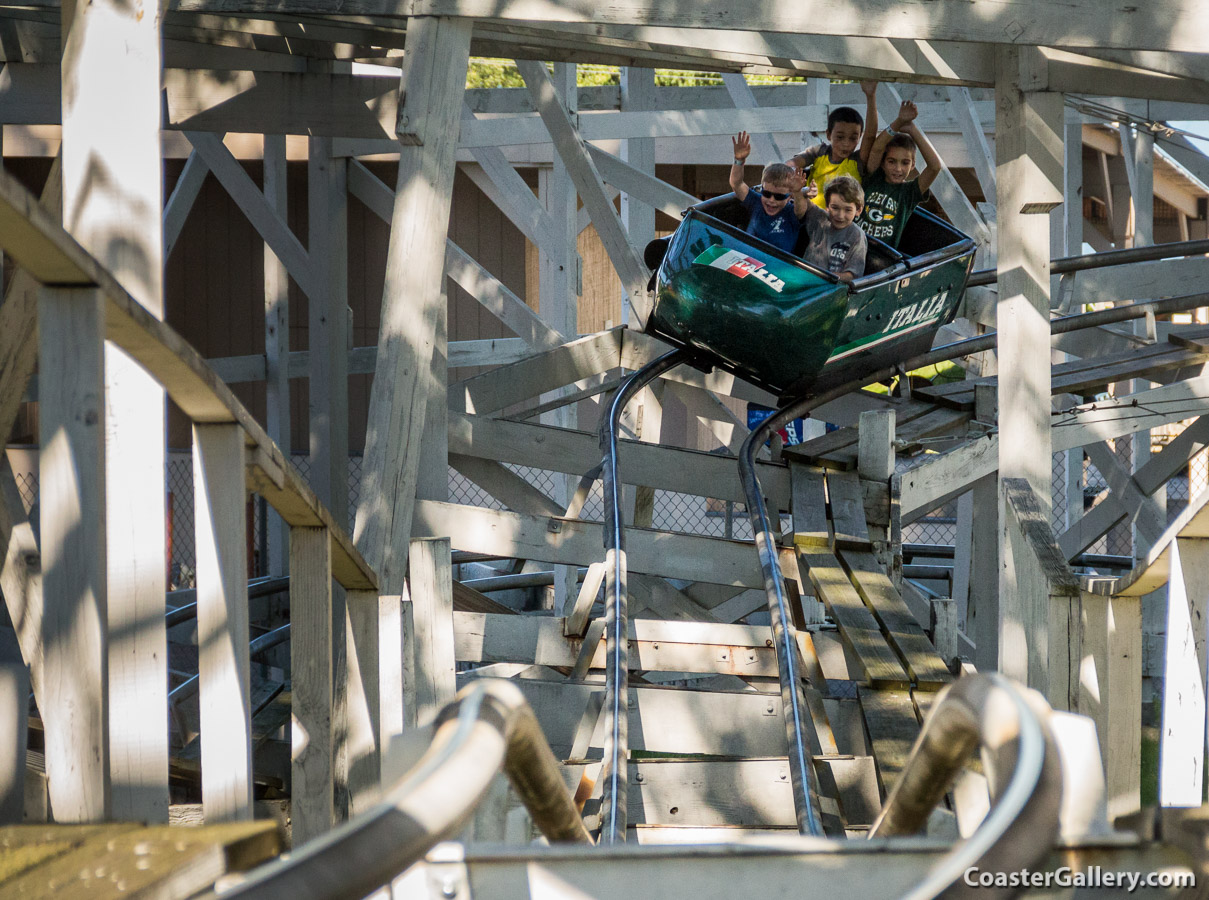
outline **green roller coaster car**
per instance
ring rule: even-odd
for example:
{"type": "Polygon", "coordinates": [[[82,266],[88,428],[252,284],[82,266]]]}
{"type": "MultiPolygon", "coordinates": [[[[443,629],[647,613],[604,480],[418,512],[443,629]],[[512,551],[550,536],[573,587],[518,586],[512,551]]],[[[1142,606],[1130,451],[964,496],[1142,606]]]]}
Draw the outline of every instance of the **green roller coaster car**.
{"type": "Polygon", "coordinates": [[[918,208],[907,226],[899,250],[870,237],[865,275],[848,284],[744,232],[747,212],[730,194],[690,207],[677,231],[665,243],[655,242],[647,253],[662,254],[655,277],[656,301],[645,330],[673,344],[694,350],[699,364],[716,365],[785,399],[813,394],[929,350],[937,330],[954,318],[974,261],[974,241],[939,218],[918,208]]]}

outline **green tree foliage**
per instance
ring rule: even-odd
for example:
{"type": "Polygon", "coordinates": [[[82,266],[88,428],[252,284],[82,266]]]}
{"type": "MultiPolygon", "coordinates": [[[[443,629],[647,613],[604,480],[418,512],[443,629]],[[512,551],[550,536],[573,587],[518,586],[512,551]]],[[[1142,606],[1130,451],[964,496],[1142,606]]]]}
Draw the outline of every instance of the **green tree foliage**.
{"type": "MultiPolygon", "coordinates": [[[[479,58],[471,61],[467,78],[467,88],[503,88],[524,87],[524,82],[512,60],[479,58]]],[[[718,85],[722,83],[720,74],[713,72],[700,72],[671,69],[656,69],[655,81],[658,86],[685,86],[718,85]]],[[[616,85],[620,83],[620,71],[618,67],[596,64],[581,64],[577,71],[577,84],[582,87],[616,85]]],[[[800,77],[776,76],[758,76],[751,79],[753,83],[766,84],[801,82],[807,80],[800,77]]]]}

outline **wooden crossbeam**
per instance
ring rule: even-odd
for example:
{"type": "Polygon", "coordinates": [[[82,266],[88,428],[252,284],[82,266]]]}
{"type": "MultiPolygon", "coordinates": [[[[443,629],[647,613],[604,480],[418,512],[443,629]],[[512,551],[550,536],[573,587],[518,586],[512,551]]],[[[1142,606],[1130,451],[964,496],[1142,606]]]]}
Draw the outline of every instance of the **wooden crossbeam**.
{"type": "MultiPolygon", "coordinates": [[[[1052,366],[1051,393],[1056,396],[1062,394],[1085,394],[1093,389],[1116,382],[1139,378],[1155,380],[1152,376],[1204,363],[1209,356],[1209,352],[1184,345],[1179,346],[1173,341],[1105,357],[1087,358],[1052,366]]],[[[974,406],[974,393],[978,386],[995,386],[998,382],[996,377],[986,377],[919,389],[915,393],[922,398],[959,410],[972,410],[974,406]]]]}
{"type": "MultiPolygon", "coordinates": [[[[533,466],[570,474],[585,472],[601,459],[597,437],[586,432],[477,416],[450,414],[449,452],[499,462],[533,466]]],[[[626,483],[643,485],[659,489],[742,502],[744,497],[737,475],[737,462],[730,457],[622,439],[619,443],[622,475],[626,483]]],[[[786,469],[760,461],[756,466],[766,496],[779,502],[788,500],[789,488],[786,469]]]]}
{"type": "Polygon", "coordinates": [[[645,286],[649,273],[638,252],[629,242],[616,210],[605,194],[602,179],[566,110],[559,102],[550,76],[543,64],[529,60],[518,60],[517,64],[559,155],[567,167],[567,171],[589,213],[640,324],[644,324],[651,307],[645,286]]]}
{"type": "Polygon", "coordinates": [[[451,413],[457,412],[487,415],[616,367],[620,364],[621,327],[583,337],[542,353],[450,385],[448,400],[451,413]]]}
{"type": "Polygon", "coordinates": [[[294,279],[308,296],[314,297],[318,285],[310,258],[306,250],[240,164],[225,146],[220,135],[202,132],[187,132],[186,136],[208,166],[277,257],[287,268],[294,279]]]}
{"type": "Polygon", "coordinates": [[[237,422],[243,430],[248,448],[249,482],[291,525],[326,526],[332,537],[334,574],[347,588],[376,588],[375,574],[354,548],[344,529],[337,526],[303,479],[246,409],[208,366],[192,346],[170,327],[152,316],[103,270],[12,177],[0,173],[0,247],[43,283],[71,285],[98,285],[106,298],[105,334],[152,374],[191,421],[202,423],[237,422]]]}
{"type": "MultiPolygon", "coordinates": [[[[413,535],[417,537],[452,535],[455,549],[568,565],[588,565],[600,556],[600,524],[568,519],[540,517],[434,501],[421,501],[416,506],[413,535]]],[[[628,570],[671,578],[762,588],[763,580],[749,542],[736,541],[629,527],[626,532],[628,570]]]]}

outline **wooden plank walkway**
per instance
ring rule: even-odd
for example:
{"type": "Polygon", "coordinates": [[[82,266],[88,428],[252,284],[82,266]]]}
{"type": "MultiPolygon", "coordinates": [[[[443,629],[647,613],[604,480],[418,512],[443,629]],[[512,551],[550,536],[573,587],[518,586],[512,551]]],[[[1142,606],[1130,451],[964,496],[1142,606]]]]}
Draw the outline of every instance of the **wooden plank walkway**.
{"type": "Polygon", "coordinates": [[[212,887],[223,875],[252,868],[282,851],[277,822],[260,821],[195,827],[141,826],[130,824],[88,825],[29,825],[0,827],[0,896],[39,900],[82,898],[106,900],[136,896],[175,900],[191,897],[212,887]]]}

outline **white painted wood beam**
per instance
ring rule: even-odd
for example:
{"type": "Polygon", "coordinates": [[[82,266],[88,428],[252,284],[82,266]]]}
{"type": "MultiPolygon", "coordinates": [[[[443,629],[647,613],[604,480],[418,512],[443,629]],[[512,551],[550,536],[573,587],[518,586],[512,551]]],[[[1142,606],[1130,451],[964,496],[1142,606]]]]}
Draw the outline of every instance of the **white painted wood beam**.
{"type": "MultiPolygon", "coordinates": [[[[451,452],[500,462],[530,465],[576,475],[589,470],[600,459],[596,436],[590,433],[485,417],[452,414],[450,424],[451,452]]],[[[618,444],[625,482],[664,490],[742,502],[744,494],[737,478],[734,460],[712,454],[624,439],[618,444]]],[[[784,468],[760,462],[756,468],[769,500],[787,508],[789,499],[788,474],[784,468]]]]}
{"type": "MultiPolygon", "coordinates": [[[[559,334],[571,336],[578,334],[579,299],[583,289],[583,261],[578,250],[579,216],[576,184],[569,166],[579,161],[573,158],[570,163],[561,152],[556,152],[549,168],[543,167],[538,171],[538,199],[547,212],[553,227],[550,244],[538,247],[544,252],[539,259],[538,302],[542,318],[559,334]]],[[[555,61],[550,82],[553,87],[559,112],[572,123],[578,119],[577,65],[555,61]]],[[[553,604],[556,615],[561,614],[574,599],[577,589],[577,573],[574,567],[555,566],[553,604]]],[[[575,428],[577,421],[577,408],[567,402],[542,415],[542,422],[564,428],[575,428]]],[[[566,507],[577,486],[577,480],[573,475],[555,479],[552,499],[561,507],[566,507]]],[[[565,388],[541,398],[549,403],[573,393],[565,388]]],[[[593,208],[585,203],[584,211],[590,215],[600,204],[593,208]]],[[[535,101],[538,95],[530,89],[535,101]]]]}
{"type": "MultiPolygon", "coordinates": [[[[446,240],[445,253],[445,273],[496,316],[528,345],[541,348],[554,346],[563,342],[563,336],[554,330],[523,301],[450,240],[446,240]]],[[[348,189],[382,220],[390,222],[396,194],[358,161],[350,159],[348,189]]],[[[471,364],[459,360],[458,365],[471,364]]]]}
{"type": "Polygon", "coordinates": [[[163,217],[164,247],[163,255],[165,260],[169,258],[179,238],[184,225],[209,171],[208,165],[194,149],[189,155],[165,207],[163,217]]]}
{"type": "Polygon", "coordinates": [[[1159,747],[1158,798],[1162,807],[1200,807],[1202,803],[1206,730],[1206,643],[1209,618],[1209,541],[1202,538],[1176,538],[1172,545],[1165,628],[1162,713],[1159,747]]]}
{"type": "MultiPolygon", "coordinates": [[[[644,247],[655,235],[655,208],[660,207],[658,186],[664,183],[655,178],[656,166],[655,142],[651,139],[638,138],[622,141],[619,158],[608,157],[596,148],[589,146],[594,161],[606,182],[622,191],[621,216],[631,241],[635,246],[644,247]],[[618,177],[625,181],[627,176],[643,181],[643,188],[631,183],[628,187],[618,183],[618,177]],[[613,165],[611,175],[609,169],[614,159],[621,165],[613,165]]],[[[621,69],[619,106],[624,111],[640,111],[658,108],[658,89],[655,84],[655,73],[653,69],[628,66],[621,69]]]]}
{"type": "MultiPolygon", "coordinates": [[[[310,374],[308,396],[309,482],[317,497],[330,511],[334,520],[346,528],[349,519],[348,488],[348,355],[350,321],[348,286],[347,159],[331,156],[332,138],[312,136],[308,142],[308,246],[318,250],[310,258],[316,282],[308,303],[308,329],[310,374]]],[[[347,817],[348,764],[347,679],[348,652],[345,623],[347,613],[344,589],[337,585],[330,590],[330,635],[332,667],[330,722],[334,741],[332,771],[335,788],[335,815],[340,821],[347,817]]]]}
{"type": "MultiPolygon", "coordinates": [[[[113,789],[110,816],[120,821],[168,821],[167,639],[162,616],[165,587],[165,394],[160,384],[113,343],[106,346],[104,394],[106,439],[105,546],[108,607],[109,775],[113,789]]],[[[102,0],[63,8],[62,111],[63,225],[151,315],[163,319],[163,274],[160,8],[137,11],[122,0],[102,0]]]]}
{"type": "MultiPolygon", "coordinates": [[[[1006,3],[977,0],[939,15],[930,3],[877,0],[862,4],[858,10],[846,0],[830,0],[809,9],[786,9],[774,6],[740,9],[712,1],[696,9],[692,21],[685,23],[683,14],[654,2],[636,3],[621,10],[605,10],[583,0],[570,0],[554,7],[532,0],[511,4],[502,18],[500,6],[483,0],[417,0],[406,9],[410,15],[442,15],[550,22],[691,26],[707,21],[715,27],[781,33],[880,36],[911,40],[971,41],[996,44],[1056,44],[1062,46],[1201,52],[1205,48],[1199,37],[1209,30],[1209,11],[1168,0],[1149,9],[1116,3],[1109,8],[1089,0],[1079,0],[1058,9],[1042,0],[1016,0],[1006,3]]],[[[343,9],[348,14],[399,14],[398,0],[356,0],[343,9]]],[[[178,0],[181,10],[206,6],[205,0],[178,0]]]]}
{"type": "MultiPolygon", "coordinates": [[[[590,144],[588,150],[603,179],[609,184],[623,192],[623,197],[631,196],[637,201],[650,206],[678,219],[685,209],[698,202],[698,198],[675,187],[615,156],[590,144]]],[[[626,143],[634,143],[644,139],[629,139],[626,143]]],[[[653,236],[653,223],[651,229],[653,236]]]]}
{"type": "Polygon", "coordinates": [[[620,349],[622,328],[616,328],[576,340],[491,372],[471,377],[451,386],[448,400],[451,411],[485,415],[538,396],[546,392],[607,371],[622,364],[620,349]]]}
{"type": "MultiPolygon", "coordinates": [[[[409,583],[414,615],[415,707],[417,724],[422,726],[430,723],[445,704],[452,700],[456,691],[452,582],[450,559],[450,537],[430,537],[413,540],[409,557],[410,561],[409,583]]],[[[435,501],[421,501],[421,508],[435,501]]]]}
{"type": "Polygon", "coordinates": [[[310,355],[309,406],[309,437],[310,483],[318,498],[330,509],[336,522],[347,522],[348,512],[347,470],[348,466],[347,358],[349,321],[347,282],[347,183],[344,159],[330,156],[331,138],[314,137],[309,140],[308,186],[309,226],[308,246],[319,250],[310,260],[314,289],[308,301],[310,355]]]}
{"type": "MultiPolygon", "coordinates": [[[[722,75],[723,83],[736,109],[753,109],[759,106],[744,75],[737,73],[726,73],[722,75]]],[[[777,145],[775,137],[769,132],[753,133],[753,150],[758,154],[757,159],[764,158],[764,164],[785,161],[790,155],[777,145]]]]}
{"type": "MultiPolygon", "coordinates": [[[[264,376],[266,383],[266,432],[271,440],[289,456],[291,449],[290,403],[289,296],[288,272],[266,243],[264,252],[265,352],[263,356],[264,376]]],[[[288,180],[285,136],[280,135],[264,135],[264,193],[276,213],[283,221],[288,220],[288,180]]],[[[269,573],[283,576],[288,570],[288,555],[289,529],[278,513],[266,511],[270,518],[267,524],[269,573]]]]}
{"type": "Polygon", "coordinates": [[[1036,86],[1055,92],[1106,95],[1179,101],[1195,100],[1203,102],[1209,97],[1209,84],[1203,81],[1164,73],[1157,73],[1062,49],[1040,47],[1043,69],[1036,86]]]}
{"type": "Polygon", "coordinates": [[[949,87],[948,91],[949,99],[972,161],[974,169],[984,196],[989,199],[996,197],[995,170],[994,157],[988,143],[982,123],[976,111],[968,87],[949,87]]]}
{"type": "MultiPolygon", "coordinates": [[[[1141,488],[1136,479],[1122,464],[1115,454],[1105,443],[1097,442],[1084,448],[1090,459],[1108,483],[1110,489],[1125,509],[1127,518],[1147,547],[1159,539],[1166,527],[1166,516],[1148,493],[1141,488]]],[[[1141,432],[1148,440],[1150,432],[1141,432]]]]}
{"type": "Polygon", "coordinates": [[[430,397],[433,357],[439,338],[442,358],[445,338],[444,254],[453,184],[456,133],[465,87],[471,28],[468,21],[420,18],[409,21],[409,52],[404,60],[401,87],[407,93],[400,112],[400,160],[383,298],[377,365],[371,393],[361,495],[353,539],[379,576],[381,593],[403,596],[414,505],[419,480],[424,424],[428,402],[441,403],[441,397],[430,397]]]}
{"type": "MultiPolygon", "coordinates": [[[[1190,459],[1209,446],[1209,419],[1201,417],[1187,427],[1159,453],[1153,455],[1131,477],[1143,494],[1149,497],[1164,487],[1169,479],[1187,466],[1190,459]]],[[[1059,543],[1068,561],[1081,553],[1129,514],[1129,510],[1119,495],[1112,491],[1059,537],[1059,543]]]]}
{"type": "Polygon", "coordinates": [[[330,545],[324,528],[294,528],[291,532],[291,661],[293,682],[291,735],[292,827],[296,833],[295,840],[299,846],[331,829],[335,818],[333,780],[334,775],[333,680],[333,618],[330,545]]]}
{"type": "Polygon", "coordinates": [[[286,267],[295,281],[310,298],[318,288],[316,276],[306,250],[256,186],[242,166],[224,145],[220,136],[202,132],[187,132],[186,136],[214,174],[260,235],[286,267]]]}
{"type": "MultiPolygon", "coordinates": [[[[453,548],[566,565],[586,565],[596,561],[600,554],[599,524],[547,518],[432,501],[417,502],[413,529],[416,538],[452,534],[453,548]]],[[[679,579],[754,588],[763,584],[757,561],[750,550],[750,543],[632,528],[626,528],[627,558],[629,571],[679,579]]]]}
{"type": "MultiPolygon", "coordinates": [[[[197,615],[199,660],[202,790],[206,822],[214,823],[252,819],[252,744],[251,723],[245,491],[242,477],[245,462],[243,433],[237,424],[193,425],[194,500],[197,573],[197,615]]],[[[295,669],[295,691],[307,682],[295,669]]]]}
{"type": "Polygon", "coordinates": [[[346,591],[345,641],[347,646],[347,673],[345,677],[345,701],[348,735],[345,741],[348,812],[349,818],[362,813],[377,803],[381,795],[381,759],[379,739],[381,724],[380,646],[384,637],[389,637],[389,632],[384,633],[378,591],[346,591]]]}
{"type": "Polygon", "coordinates": [[[110,817],[109,714],[105,534],[104,300],[99,289],[42,287],[38,303],[39,358],[42,369],[39,426],[40,438],[41,558],[43,573],[42,641],[31,667],[43,673],[44,689],[40,698],[45,740],[45,760],[50,797],[57,822],[100,822],[110,817]]]}
{"type": "MultiPolygon", "coordinates": [[[[481,168],[482,175],[486,176],[486,184],[479,183],[484,180],[471,175],[479,187],[537,247],[552,246],[556,243],[555,225],[532,191],[497,146],[473,148],[472,155],[481,168]]],[[[476,118],[468,106],[464,105],[462,117],[463,126],[476,118]]]]}
{"type": "Polygon", "coordinates": [[[556,346],[564,342],[565,338],[540,317],[520,298],[500,282],[452,241],[446,241],[445,273],[530,346],[537,348],[546,348],[556,346]]]}
{"type": "Polygon", "coordinates": [[[645,284],[649,275],[638,251],[630,244],[616,210],[606,196],[602,180],[566,109],[560,104],[553,82],[543,64],[519,59],[517,65],[538,108],[560,157],[567,166],[567,171],[591,217],[593,223],[625,290],[639,327],[643,327],[651,307],[645,284]]]}
{"type": "Polygon", "coordinates": [[[997,50],[997,112],[996,135],[999,298],[997,306],[1000,434],[1011,437],[1000,441],[1000,479],[1025,478],[1031,483],[1043,508],[1050,505],[1051,458],[1050,442],[1049,211],[1061,201],[1062,95],[1025,90],[1037,54],[1026,49],[997,50]]]}

